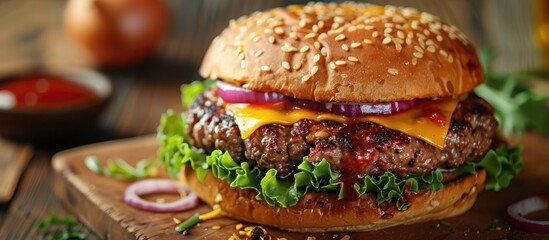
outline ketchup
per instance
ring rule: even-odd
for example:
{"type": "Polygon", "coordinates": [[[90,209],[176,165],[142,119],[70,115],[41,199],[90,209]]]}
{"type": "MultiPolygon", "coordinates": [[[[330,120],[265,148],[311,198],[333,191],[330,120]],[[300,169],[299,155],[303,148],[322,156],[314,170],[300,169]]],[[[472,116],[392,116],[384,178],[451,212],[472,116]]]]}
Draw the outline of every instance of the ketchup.
{"type": "Polygon", "coordinates": [[[40,74],[36,74],[2,82],[0,82],[0,109],[49,109],[77,105],[99,99],[99,96],[90,89],[72,81],[66,80],[57,76],[40,74]]]}

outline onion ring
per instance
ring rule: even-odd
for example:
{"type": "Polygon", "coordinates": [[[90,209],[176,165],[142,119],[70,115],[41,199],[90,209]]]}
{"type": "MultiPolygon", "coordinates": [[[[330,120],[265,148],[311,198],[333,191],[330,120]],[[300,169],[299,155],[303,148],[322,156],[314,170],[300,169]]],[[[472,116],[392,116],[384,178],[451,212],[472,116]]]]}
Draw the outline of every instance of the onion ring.
{"type": "Polygon", "coordinates": [[[181,182],[168,179],[147,179],[139,181],[133,183],[126,188],[124,192],[124,201],[129,205],[135,208],[148,211],[161,212],[173,212],[186,210],[194,207],[200,203],[196,193],[190,190],[190,188],[181,182]],[[140,195],[155,193],[178,193],[183,190],[187,196],[176,201],[165,203],[160,203],[148,201],[140,197],[140,195]]]}
{"type": "Polygon", "coordinates": [[[517,228],[528,232],[537,233],[549,233],[549,221],[540,221],[528,219],[524,217],[524,216],[536,211],[544,210],[545,209],[549,209],[549,193],[545,193],[536,196],[524,199],[513,204],[508,206],[507,210],[508,216],[508,220],[513,226],[517,228]]]}

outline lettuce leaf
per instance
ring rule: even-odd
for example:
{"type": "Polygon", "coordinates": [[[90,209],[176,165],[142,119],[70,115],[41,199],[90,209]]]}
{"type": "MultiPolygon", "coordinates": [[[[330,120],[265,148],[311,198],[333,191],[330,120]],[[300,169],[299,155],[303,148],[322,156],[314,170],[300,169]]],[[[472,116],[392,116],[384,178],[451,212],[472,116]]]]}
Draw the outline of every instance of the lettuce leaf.
{"type": "MultiPolygon", "coordinates": [[[[264,172],[256,166],[251,166],[246,162],[238,163],[233,160],[229,153],[218,150],[213,151],[209,156],[194,151],[185,141],[183,136],[185,116],[170,110],[163,115],[158,130],[158,136],[161,146],[158,153],[168,173],[176,177],[183,164],[189,163],[196,173],[200,181],[204,181],[205,176],[209,170],[214,177],[224,180],[233,188],[252,189],[257,192],[256,199],[265,201],[271,206],[289,207],[294,206],[305,193],[310,191],[319,192],[332,192],[337,195],[339,200],[343,198],[343,183],[339,179],[339,173],[332,171],[329,162],[324,159],[319,162],[311,163],[305,156],[293,178],[285,180],[277,179],[277,172],[274,168],[264,172]]],[[[441,171],[437,169],[426,175],[411,175],[405,179],[400,179],[392,173],[387,172],[380,176],[364,176],[364,182],[353,186],[360,196],[367,194],[374,194],[378,205],[388,201],[394,201],[399,210],[406,210],[410,205],[406,200],[404,196],[406,192],[414,193],[424,189],[436,191],[443,187],[441,171]]],[[[519,172],[522,167],[522,160],[519,155],[520,147],[511,148],[501,147],[496,150],[490,150],[482,160],[476,163],[468,162],[455,170],[455,174],[462,175],[475,173],[478,168],[486,168],[488,175],[486,189],[499,190],[509,185],[511,178],[519,172]]]]}
{"type": "Polygon", "coordinates": [[[193,83],[187,84],[183,84],[181,87],[181,99],[183,106],[187,107],[191,104],[195,97],[209,88],[215,83],[215,80],[210,79],[206,79],[202,81],[199,80],[191,82],[193,83]]]}
{"type": "Polygon", "coordinates": [[[489,150],[480,162],[472,162],[468,161],[459,167],[455,169],[454,173],[458,175],[472,174],[476,173],[476,169],[483,168],[487,171],[487,177],[485,185],[485,189],[498,191],[509,186],[511,179],[520,172],[524,164],[520,154],[522,150],[522,146],[521,145],[510,148],[505,146],[501,146],[495,150],[489,150]]]}

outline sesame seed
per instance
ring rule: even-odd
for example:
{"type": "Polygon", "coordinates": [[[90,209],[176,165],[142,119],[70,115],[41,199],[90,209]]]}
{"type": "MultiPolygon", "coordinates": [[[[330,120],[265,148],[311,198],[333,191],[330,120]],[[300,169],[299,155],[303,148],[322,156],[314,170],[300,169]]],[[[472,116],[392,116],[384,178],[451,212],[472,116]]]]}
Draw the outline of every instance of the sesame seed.
{"type": "Polygon", "coordinates": [[[261,40],[261,37],[257,36],[252,39],[254,42],[257,42],[261,40]]]}
{"type": "Polygon", "coordinates": [[[285,61],[283,61],[282,64],[281,64],[284,69],[289,70],[291,69],[290,66],[289,62],[285,61]]]}
{"type": "Polygon", "coordinates": [[[431,45],[427,47],[427,50],[432,53],[434,53],[436,50],[435,46],[431,45]]]}
{"type": "Polygon", "coordinates": [[[448,35],[451,40],[453,40],[457,37],[456,36],[454,32],[450,32],[448,35]]]}
{"type": "Polygon", "coordinates": [[[244,53],[240,53],[239,52],[238,57],[240,60],[244,60],[245,58],[245,57],[244,53]]]}
{"type": "Polygon", "coordinates": [[[296,63],[295,65],[294,63],[293,69],[297,71],[298,70],[302,67],[302,64],[300,63],[296,63]]]}
{"type": "Polygon", "coordinates": [[[316,49],[320,49],[321,46],[319,42],[317,41],[315,41],[314,44],[313,44],[316,49]]]}
{"type": "Polygon", "coordinates": [[[392,23],[385,23],[384,26],[386,28],[390,28],[394,27],[394,24],[392,23]]]}
{"type": "Polygon", "coordinates": [[[342,47],[341,48],[345,51],[349,51],[349,46],[345,44],[344,44],[340,46],[342,47]]]}
{"type": "Polygon", "coordinates": [[[442,36],[441,35],[437,35],[437,41],[442,42],[442,36]]]}
{"type": "Polygon", "coordinates": [[[281,27],[276,27],[274,30],[274,31],[277,35],[278,33],[279,35],[284,33],[284,29],[281,27]]]}
{"type": "Polygon", "coordinates": [[[320,41],[323,40],[327,38],[327,34],[326,33],[322,33],[318,36],[318,40],[320,41]]]}
{"type": "Polygon", "coordinates": [[[375,31],[373,32],[372,33],[372,37],[377,38],[379,36],[379,32],[375,31]]]}
{"type": "Polygon", "coordinates": [[[308,39],[316,37],[316,33],[310,32],[312,33],[310,33],[306,35],[305,34],[305,39],[308,39]]]}
{"type": "Polygon", "coordinates": [[[406,42],[407,45],[411,45],[412,41],[412,38],[406,38],[405,42],[406,42]]]}
{"type": "Polygon", "coordinates": [[[368,39],[364,39],[363,41],[365,44],[369,44],[367,45],[374,43],[372,41],[368,39]]]}
{"type": "Polygon", "coordinates": [[[399,73],[399,71],[398,70],[393,68],[389,68],[387,71],[389,74],[394,75],[398,75],[399,73]]]}
{"type": "Polygon", "coordinates": [[[357,27],[355,26],[350,26],[348,29],[349,32],[353,32],[356,31],[357,27]]]}
{"type": "Polygon", "coordinates": [[[353,56],[349,56],[347,59],[352,62],[358,62],[358,58],[357,58],[353,56]]]}
{"type": "Polygon", "coordinates": [[[262,49],[260,50],[259,50],[255,52],[255,56],[258,57],[262,55],[265,51],[262,49]]]}
{"type": "Polygon", "coordinates": [[[289,35],[289,38],[292,39],[297,40],[298,38],[295,32],[291,32],[289,35]]]}
{"type": "Polygon", "coordinates": [[[340,66],[346,65],[346,61],[341,60],[337,60],[336,62],[335,60],[335,65],[340,66]]]}
{"type": "Polygon", "coordinates": [[[325,47],[322,47],[321,49],[321,53],[323,56],[327,56],[327,51],[325,47]]]}
{"type": "Polygon", "coordinates": [[[388,44],[392,41],[390,36],[388,36],[384,38],[382,42],[382,44],[388,44]]]}
{"type": "Polygon", "coordinates": [[[332,69],[335,69],[336,67],[335,63],[332,61],[329,63],[329,67],[332,69]]]}
{"type": "Polygon", "coordinates": [[[413,56],[417,58],[422,58],[423,57],[423,53],[419,52],[415,52],[414,51],[413,56]]]}
{"type": "Polygon", "coordinates": [[[374,26],[370,25],[365,25],[364,28],[366,30],[370,30],[374,29],[374,26]]]}
{"type": "Polygon", "coordinates": [[[384,34],[388,34],[392,32],[392,28],[385,28],[384,33],[384,34]]]}
{"type": "Polygon", "coordinates": [[[310,48],[309,46],[305,46],[303,47],[299,50],[301,53],[307,52],[310,48]]]}
{"type": "Polygon", "coordinates": [[[395,43],[395,47],[398,52],[400,52],[402,49],[402,45],[399,43],[395,43]]]}
{"type": "Polygon", "coordinates": [[[423,33],[427,36],[431,35],[430,34],[430,31],[428,29],[424,29],[423,33]]]}
{"type": "Polygon", "coordinates": [[[273,33],[273,29],[267,28],[263,31],[265,34],[272,34],[273,33]]]}
{"type": "Polygon", "coordinates": [[[404,42],[405,41],[399,38],[392,38],[392,40],[394,43],[403,44],[404,42]]]}
{"type": "Polygon", "coordinates": [[[440,55],[444,56],[442,57],[447,57],[448,55],[448,54],[445,50],[441,49],[440,51],[440,55]]]}
{"type": "Polygon", "coordinates": [[[321,21],[318,22],[318,26],[320,29],[324,27],[325,23],[325,22],[321,20],[321,21]]]}
{"type": "Polygon", "coordinates": [[[430,46],[434,45],[434,41],[432,39],[428,39],[425,43],[429,46],[430,46]]]}
{"type": "Polygon", "coordinates": [[[412,60],[412,64],[415,66],[417,63],[417,61],[418,59],[414,57],[412,60]]]}
{"type": "Polygon", "coordinates": [[[245,69],[246,65],[246,62],[245,61],[241,61],[240,67],[243,69],[245,69]]]}
{"type": "Polygon", "coordinates": [[[317,67],[316,65],[312,67],[310,73],[311,75],[315,75],[316,74],[318,70],[318,65],[317,67]]]}
{"type": "Polygon", "coordinates": [[[236,53],[239,54],[243,52],[243,46],[241,45],[239,45],[236,50],[236,53]]]}
{"type": "Polygon", "coordinates": [[[417,20],[413,20],[411,23],[412,30],[413,29],[417,29],[419,25],[419,22],[417,20]]]}
{"type": "Polygon", "coordinates": [[[415,45],[414,48],[417,52],[423,53],[425,51],[419,46],[415,45]]]}
{"type": "Polygon", "coordinates": [[[309,74],[307,74],[305,75],[301,78],[302,83],[303,82],[304,82],[308,81],[311,77],[311,75],[309,74]]]}
{"type": "Polygon", "coordinates": [[[350,47],[354,49],[355,48],[357,48],[361,46],[361,43],[359,42],[354,42],[350,44],[350,47]]]}
{"type": "Polygon", "coordinates": [[[448,56],[448,61],[449,63],[453,63],[453,56],[451,55],[448,56]]]}
{"type": "Polygon", "coordinates": [[[418,42],[420,43],[421,48],[423,48],[424,50],[425,46],[425,42],[423,38],[418,38],[418,42]]]}
{"type": "Polygon", "coordinates": [[[299,27],[304,28],[306,25],[307,24],[305,20],[303,18],[301,21],[300,19],[299,25],[298,23],[299,27]]]}
{"type": "Polygon", "coordinates": [[[339,26],[339,23],[334,22],[331,27],[332,29],[336,29],[339,28],[340,24],[339,26]]]}
{"type": "Polygon", "coordinates": [[[260,67],[261,71],[267,72],[271,71],[271,68],[270,67],[266,65],[263,65],[260,67]]]}
{"type": "Polygon", "coordinates": [[[343,34],[339,34],[339,35],[335,37],[335,41],[341,41],[345,39],[347,37],[343,34]]]}
{"type": "Polygon", "coordinates": [[[315,33],[318,32],[319,28],[316,24],[312,26],[313,33],[314,31],[315,33]]]}
{"type": "Polygon", "coordinates": [[[397,15],[398,16],[394,16],[392,20],[393,22],[398,23],[396,22],[400,23],[405,21],[406,20],[402,17],[397,15]]]}
{"type": "Polygon", "coordinates": [[[282,46],[281,49],[284,52],[292,52],[299,51],[296,48],[287,44],[286,44],[282,46]]]}
{"type": "Polygon", "coordinates": [[[313,62],[315,63],[319,61],[320,59],[320,54],[315,54],[313,58],[313,62]]]}
{"type": "Polygon", "coordinates": [[[404,32],[403,32],[399,30],[398,32],[397,30],[397,34],[398,38],[403,39],[405,38],[405,36],[404,32]]]}
{"type": "Polygon", "coordinates": [[[216,226],[212,226],[211,229],[214,230],[218,230],[222,227],[221,226],[215,225],[216,226]]]}
{"type": "Polygon", "coordinates": [[[275,42],[275,38],[273,36],[269,36],[271,37],[268,37],[268,41],[272,44],[276,43],[275,42]]]}
{"type": "Polygon", "coordinates": [[[338,23],[342,23],[345,22],[345,18],[338,16],[336,16],[333,18],[334,22],[338,23]]]}

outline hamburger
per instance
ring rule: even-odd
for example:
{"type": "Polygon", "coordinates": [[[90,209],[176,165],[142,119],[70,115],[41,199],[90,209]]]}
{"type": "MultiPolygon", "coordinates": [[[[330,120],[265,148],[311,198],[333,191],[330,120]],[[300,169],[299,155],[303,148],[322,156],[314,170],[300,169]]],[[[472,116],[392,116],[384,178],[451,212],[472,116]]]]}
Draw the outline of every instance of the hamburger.
{"type": "Polygon", "coordinates": [[[186,112],[180,115],[169,110],[162,118],[158,133],[161,144],[159,154],[167,170],[187,183],[209,205],[219,205],[225,214],[233,218],[293,231],[312,232],[337,231],[367,231],[455,216],[470,209],[482,189],[502,189],[521,168],[520,148],[497,147],[496,134],[498,126],[492,106],[471,91],[483,81],[483,73],[474,46],[460,30],[430,14],[409,8],[352,3],[315,3],[278,8],[233,20],[213,42],[206,53],[199,71],[206,80],[183,86],[183,102],[191,102],[186,112]]]}

